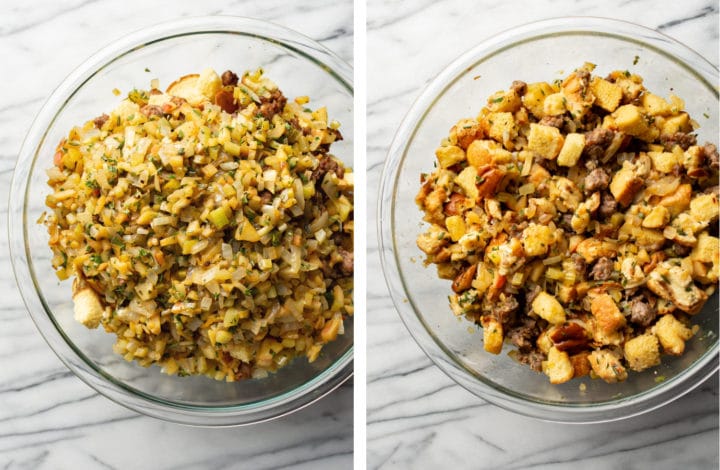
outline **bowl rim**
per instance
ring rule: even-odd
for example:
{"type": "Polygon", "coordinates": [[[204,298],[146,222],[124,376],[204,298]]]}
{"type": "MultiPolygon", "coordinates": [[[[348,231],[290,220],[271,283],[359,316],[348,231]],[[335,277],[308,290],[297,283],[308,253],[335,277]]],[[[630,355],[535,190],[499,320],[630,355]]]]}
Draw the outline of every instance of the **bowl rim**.
{"type": "Polygon", "coordinates": [[[292,29],[267,21],[244,17],[223,15],[219,16],[198,16],[158,23],[123,36],[104,46],[76,67],[53,91],[33,120],[21,147],[12,177],[8,211],[8,234],[10,257],[17,285],[26,308],[38,330],[55,354],[75,375],[92,388],[114,402],[148,416],[182,424],[201,426],[233,426],[253,424],[275,419],[306,407],[335,390],[353,375],[354,344],[327,368],[297,387],[269,398],[238,405],[216,405],[202,406],[162,399],[136,389],[112,377],[79,350],[58,326],[51,311],[37,290],[27,238],[28,211],[25,206],[30,178],[36,165],[38,148],[44,140],[47,132],[67,103],[82,85],[102,70],[139,48],[175,38],[203,34],[228,34],[245,36],[289,50],[320,67],[352,96],[353,92],[353,68],[329,49],[316,41],[292,29]]]}
{"type": "Polygon", "coordinates": [[[496,389],[480,379],[448,351],[444,345],[429,331],[411,299],[406,296],[406,284],[395,249],[394,216],[395,187],[406,152],[406,143],[412,141],[420,125],[438,98],[471,67],[517,44],[552,36],[577,34],[607,36],[651,48],[678,63],[717,92],[718,69],[698,53],[676,40],[662,33],[631,22],[592,16],[575,16],[551,18],[527,23],[507,30],[482,41],[453,60],[431,79],[415,100],[403,119],[388,150],[380,181],[377,208],[377,231],[380,259],[389,292],[399,316],[415,341],[432,362],[455,382],[475,395],[512,412],[547,421],[570,423],[589,423],[614,421],[638,415],[660,407],[690,392],[718,370],[718,341],[689,367],[671,379],[650,390],[616,400],[589,404],[564,405],[528,399],[496,385],[496,389]]]}

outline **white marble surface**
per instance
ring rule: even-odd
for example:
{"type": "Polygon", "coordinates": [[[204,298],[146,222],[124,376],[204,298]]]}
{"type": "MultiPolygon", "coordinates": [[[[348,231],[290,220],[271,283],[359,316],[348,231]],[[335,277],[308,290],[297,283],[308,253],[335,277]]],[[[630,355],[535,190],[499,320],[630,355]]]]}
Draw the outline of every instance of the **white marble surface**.
{"type": "Polygon", "coordinates": [[[1,0],[0,5],[0,50],[2,77],[0,91],[0,278],[0,462],[2,469],[71,469],[118,468],[129,469],[322,468],[352,468],[352,384],[348,384],[306,409],[282,419],[250,427],[208,430],[165,423],[132,412],[102,397],[72,375],[54,355],[34,327],[22,303],[10,268],[6,235],[8,190],[15,161],[27,128],[49,94],[69,72],[100,47],[114,39],[156,22],[193,15],[226,14],[266,19],[293,28],[322,42],[349,62],[353,57],[353,20],[352,1],[320,0],[295,6],[281,0],[247,1],[209,0],[155,1],[131,0],[127,1],[95,0],[37,1],[1,0]]]}
{"type": "MultiPolygon", "coordinates": [[[[718,374],[694,392],[664,408],[636,418],[608,424],[586,425],[567,425],[547,423],[516,415],[486,403],[457,385],[430,362],[409,335],[395,311],[382,278],[371,274],[368,279],[367,454],[368,469],[430,468],[558,469],[718,469],[718,374]]],[[[425,0],[412,2],[372,0],[368,4],[368,211],[370,220],[375,220],[377,187],[387,148],[402,118],[424,85],[456,56],[487,36],[533,20],[566,15],[608,16],[635,22],[671,35],[701,53],[718,66],[718,4],[716,0],[692,0],[680,2],[659,2],[651,0],[559,1],[542,0],[509,2],[452,0],[446,1],[425,0]]],[[[368,226],[368,273],[380,272],[375,225],[368,226]]]]}

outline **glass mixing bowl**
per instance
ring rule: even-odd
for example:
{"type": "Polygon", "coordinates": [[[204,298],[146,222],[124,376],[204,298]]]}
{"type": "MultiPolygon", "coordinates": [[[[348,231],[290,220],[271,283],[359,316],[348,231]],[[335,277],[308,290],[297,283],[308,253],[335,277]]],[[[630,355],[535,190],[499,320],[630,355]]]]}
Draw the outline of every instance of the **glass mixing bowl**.
{"type": "Polygon", "coordinates": [[[517,363],[507,355],[508,345],[498,357],[483,351],[481,330],[466,320],[457,318],[452,314],[447,301],[451,283],[437,278],[434,267],[423,267],[423,253],[416,247],[415,239],[423,230],[422,215],[414,201],[421,173],[431,171],[435,157],[433,151],[459,118],[475,116],[493,92],[509,88],[513,80],[550,82],[565,75],[587,61],[598,65],[594,73],[603,76],[615,69],[627,69],[642,76],[647,89],[664,96],[673,93],[685,99],[687,110],[699,123],[698,142],[718,142],[718,70],[695,52],[662,34],[630,23],[598,18],[561,18],[537,22],[508,31],[480,44],[454,61],[433,80],[416,101],[399,128],[389,151],[381,182],[378,224],[382,261],[387,283],[396,308],[413,337],[433,362],[458,383],[473,393],[497,405],[519,413],[548,420],[568,422],[595,422],[624,418],[656,408],[686,393],[701,383],[718,368],[718,302],[716,293],[693,320],[700,328],[681,357],[663,356],[662,365],[639,373],[630,372],[628,380],[617,385],[584,378],[552,386],[546,376],[517,363]]]}
{"type": "Polygon", "coordinates": [[[35,120],[22,146],[13,180],[9,210],[9,227],[11,256],[17,282],[28,310],[41,333],[60,359],[80,378],[108,398],[144,414],[180,423],[216,426],[247,424],[267,420],[300,409],[332,391],[352,375],[353,357],[353,321],[347,321],[345,334],[326,346],[313,364],[300,358],[266,378],[233,383],[217,382],[204,377],[180,377],[161,374],[158,367],[145,368],[125,361],[111,350],[116,337],[100,329],[90,330],[74,321],[70,281],[60,283],[52,271],[46,228],[36,222],[45,209],[44,200],[50,189],[46,183],[45,169],[51,166],[55,147],[71,127],[113,109],[122,99],[111,92],[116,88],[126,93],[135,87],[144,88],[156,77],[164,87],[183,75],[211,67],[220,72],[229,68],[239,73],[261,67],[289,98],[308,95],[312,104],[327,106],[330,118],[340,121],[344,140],[333,145],[333,153],[349,165],[353,164],[353,91],[351,67],[324,47],[310,39],[286,28],[260,21],[234,17],[208,17],[189,19],[158,25],[131,35],[109,45],[82,64],[52,94],[35,120]]]}

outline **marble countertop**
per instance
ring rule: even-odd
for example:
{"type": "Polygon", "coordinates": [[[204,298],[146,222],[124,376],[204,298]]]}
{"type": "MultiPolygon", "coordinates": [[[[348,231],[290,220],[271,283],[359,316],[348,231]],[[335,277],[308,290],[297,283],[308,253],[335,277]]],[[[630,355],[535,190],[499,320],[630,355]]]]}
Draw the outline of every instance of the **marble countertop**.
{"type": "MultiPolygon", "coordinates": [[[[679,469],[718,469],[718,374],[691,393],[661,409],[632,419],[607,424],[567,425],[543,422],[513,414],[487,403],[461,388],[430,362],[410,336],[393,307],[382,277],[373,274],[368,277],[367,452],[368,469],[434,468],[551,469],[679,469]]],[[[392,2],[372,0],[368,3],[368,106],[367,123],[369,220],[375,220],[378,183],[387,149],[402,118],[425,84],[455,57],[483,39],[531,20],[561,16],[604,16],[635,22],[671,35],[718,65],[718,4],[716,0],[692,0],[685,2],[656,2],[651,0],[559,1],[541,0],[508,2],[451,0],[443,1],[392,2]]],[[[376,228],[372,223],[368,227],[368,273],[380,272],[376,228]]]]}
{"type": "Polygon", "coordinates": [[[156,22],[191,16],[222,14],[261,18],[295,29],[319,41],[352,63],[353,47],[353,3],[324,0],[296,6],[281,0],[247,1],[141,1],[80,0],[23,2],[18,0],[5,0],[0,3],[0,52],[3,75],[0,91],[0,279],[0,457],[0,469],[104,468],[212,469],[239,468],[267,469],[286,468],[351,468],[353,447],[353,383],[348,383],[315,404],[285,418],[249,427],[222,429],[201,429],[166,423],[137,414],[102,397],[70,373],[39,335],[26,311],[16,287],[9,261],[7,235],[8,190],[16,157],[30,123],[55,86],[86,58],[108,42],[156,22]]]}

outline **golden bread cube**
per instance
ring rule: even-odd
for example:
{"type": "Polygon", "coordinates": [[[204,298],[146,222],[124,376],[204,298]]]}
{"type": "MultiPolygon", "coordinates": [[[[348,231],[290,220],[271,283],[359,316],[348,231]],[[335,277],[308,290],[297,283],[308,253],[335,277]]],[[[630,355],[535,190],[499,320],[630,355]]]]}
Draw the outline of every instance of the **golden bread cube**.
{"type": "Polygon", "coordinates": [[[532,308],[534,312],[547,321],[552,324],[558,324],[564,322],[566,318],[565,312],[563,307],[557,299],[553,296],[544,291],[541,291],[532,302],[532,308]]]}
{"type": "Polygon", "coordinates": [[[685,347],[685,342],[693,336],[693,332],[671,314],[664,314],[657,322],[651,330],[656,336],[662,346],[665,353],[678,356],[683,354],[685,347]]]}
{"type": "Polygon", "coordinates": [[[639,137],[644,136],[649,130],[648,125],[641,111],[637,106],[628,104],[621,106],[615,110],[612,114],[615,124],[619,130],[626,134],[639,137]]]}
{"type": "Polygon", "coordinates": [[[575,165],[580,157],[585,146],[585,138],[584,134],[574,133],[569,133],[566,137],[563,145],[557,158],[558,165],[562,166],[571,167],[575,165]]]}
{"type": "Polygon", "coordinates": [[[554,384],[558,384],[566,382],[573,378],[574,374],[574,368],[567,352],[560,351],[554,346],[549,349],[547,360],[542,362],[542,370],[549,378],[550,383],[554,384]]]}
{"type": "Polygon", "coordinates": [[[590,263],[601,257],[613,257],[617,252],[617,244],[613,242],[599,239],[592,237],[583,240],[577,244],[575,251],[582,256],[587,263],[590,263]]]}
{"type": "Polygon", "coordinates": [[[557,91],[553,86],[546,82],[537,82],[535,83],[531,83],[527,85],[526,91],[522,99],[524,104],[534,116],[540,119],[545,116],[543,104],[547,96],[557,92],[557,91]]]}
{"type": "Polygon", "coordinates": [[[503,343],[503,331],[502,324],[493,318],[488,317],[484,317],[480,320],[483,327],[483,338],[484,350],[493,354],[499,354],[501,351],[503,343]]]}
{"type": "Polygon", "coordinates": [[[200,74],[196,83],[197,91],[210,101],[213,101],[216,95],[222,87],[222,81],[214,69],[210,68],[205,68],[200,74]]]}
{"type": "Polygon", "coordinates": [[[654,206],[650,211],[644,218],[641,225],[646,228],[660,228],[665,226],[670,220],[670,212],[663,206],[654,206]]]}
{"type": "Polygon", "coordinates": [[[707,293],[696,286],[693,281],[694,268],[691,258],[682,259],[672,258],[658,264],[648,275],[646,286],[659,297],[671,302],[674,306],[691,315],[698,313],[707,299],[707,293]]]}
{"type": "Polygon", "coordinates": [[[466,232],[466,225],[464,220],[462,216],[458,215],[455,215],[447,217],[446,222],[446,226],[453,242],[457,242],[466,232]]]}
{"type": "Polygon", "coordinates": [[[543,158],[548,159],[555,159],[563,146],[564,140],[562,135],[559,130],[555,127],[537,124],[534,123],[530,125],[530,132],[528,138],[528,149],[543,158]]]}
{"type": "Polygon", "coordinates": [[[89,328],[95,328],[99,325],[103,315],[104,309],[98,295],[93,289],[87,287],[74,292],[72,297],[74,305],[74,319],[89,328]]]}
{"type": "Polygon", "coordinates": [[[672,110],[670,104],[661,97],[646,91],[642,96],[641,103],[647,114],[653,116],[665,116],[671,114],[672,110]]]}
{"type": "Polygon", "coordinates": [[[688,114],[683,112],[674,116],[665,118],[662,126],[661,133],[670,135],[679,132],[688,132],[692,131],[692,126],[691,126],[688,114]]]}
{"type": "Polygon", "coordinates": [[[465,168],[455,177],[454,182],[464,191],[465,195],[473,201],[477,199],[479,193],[477,187],[477,175],[478,177],[477,169],[472,165],[465,168]]]}
{"type": "Polygon", "coordinates": [[[507,91],[499,91],[493,94],[488,98],[487,107],[491,112],[516,112],[522,105],[521,98],[516,91],[511,89],[507,91]]]}
{"type": "Polygon", "coordinates": [[[709,235],[706,231],[699,233],[696,245],[690,255],[691,259],[707,263],[719,264],[720,260],[719,258],[720,248],[720,239],[709,235]]]}
{"type": "Polygon", "coordinates": [[[551,245],[555,242],[555,233],[553,229],[548,226],[531,223],[529,226],[524,229],[521,237],[525,256],[531,257],[534,256],[541,256],[546,254],[551,245]]]}
{"type": "Polygon", "coordinates": [[[517,131],[513,114],[509,112],[499,112],[495,113],[490,113],[487,117],[487,121],[489,125],[488,136],[502,144],[509,149],[513,147],[512,140],[517,136],[517,131]]]}
{"type": "Polygon", "coordinates": [[[628,165],[626,161],[626,165],[615,174],[609,186],[610,191],[614,198],[623,206],[628,206],[632,201],[636,193],[643,185],[643,180],[636,175],[632,167],[628,165]]]}
{"type": "Polygon", "coordinates": [[[590,83],[590,90],[595,97],[595,104],[609,112],[612,112],[616,110],[623,96],[622,88],[619,86],[606,80],[596,76],[590,83]]]}
{"type": "Polygon", "coordinates": [[[439,164],[441,168],[447,168],[465,160],[465,152],[458,146],[451,145],[449,146],[442,146],[436,149],[435,153],[439,164]]]}
{"type": "Polygon", "coordinates": [[[546,97],[543,103],[543,114],[546,116],[554,116],[564,114],[566,111],[567,99],[562,92],[558,92],[550,95],[546,97]]]}
{"type": "Polygon", "coordinates": [[[593,372],[607,383],[615,383],[620,381],[624,381],[627,377],[627,372],[625,368],[621,363],[617,354],[610,350],[606,349],[602,349],[591,352],[588,358],[593,372]]]}
{"type": "Polygon", "coordinates": [[[698,236],[696,245],[690,255],[690,257],[694,262],[693,264],[694,268],[693,277],[707,283],[717,283],[720,272],[720,240],[716,237],[711,236],[706,232],[701,232],[698,236]],[[706,264],[711,264],[709,270],[706,264]]]}
{"type": "Polygon", "coordinates": [[[714,194],[700,194],[692,199],[690,202],[690,214],[699,222],[705,225],[718,218],[720,210],[719,202],[717,196],[714,194]]]}
{"type": "Polygon", "coordinates": [[[593,297],[591,304],[591,312],[595,320],[596,325],[604,334],[609,334],[626,325],[626,321],[624,316],[613,299],[609,294],[600,294],[593,297]]]}
{"type": "Polygon", "coordinates": [[[640,371],[660,364],[660,354],[658,338],[655,335],[646,333],[635,337],[626,342],[623,349],[626,360],[632,370],[640,371]]]}
{"type": "Polygon", "coordinates": [[[467,147],[467,159],[469,164],[478,168],[482,167],[486,165],[495,164],[495,165],[509,163],[512,159],[512,153],[504,149],[501,144],[493,140],[475,140],[467,147]]]}
{"type": "Polygon", "coordinates": [[[660,199],[659,204],[667,208],[671,215],[671,217],[675,217],[689,207],[690,205],[692,193],[692,186],[689,184],[681,184],[674,192],[665,196],[660,199]]]}
{"type": "Polygon", "coordinates": [[[680,163],[679,158],[678,160],[677,155],[671,152],[663,152],[651,151],[646,154],[651,158],[653,164],[653,168],[660,172],[665,173],[671,173],[676,165],[680,163]]]}

